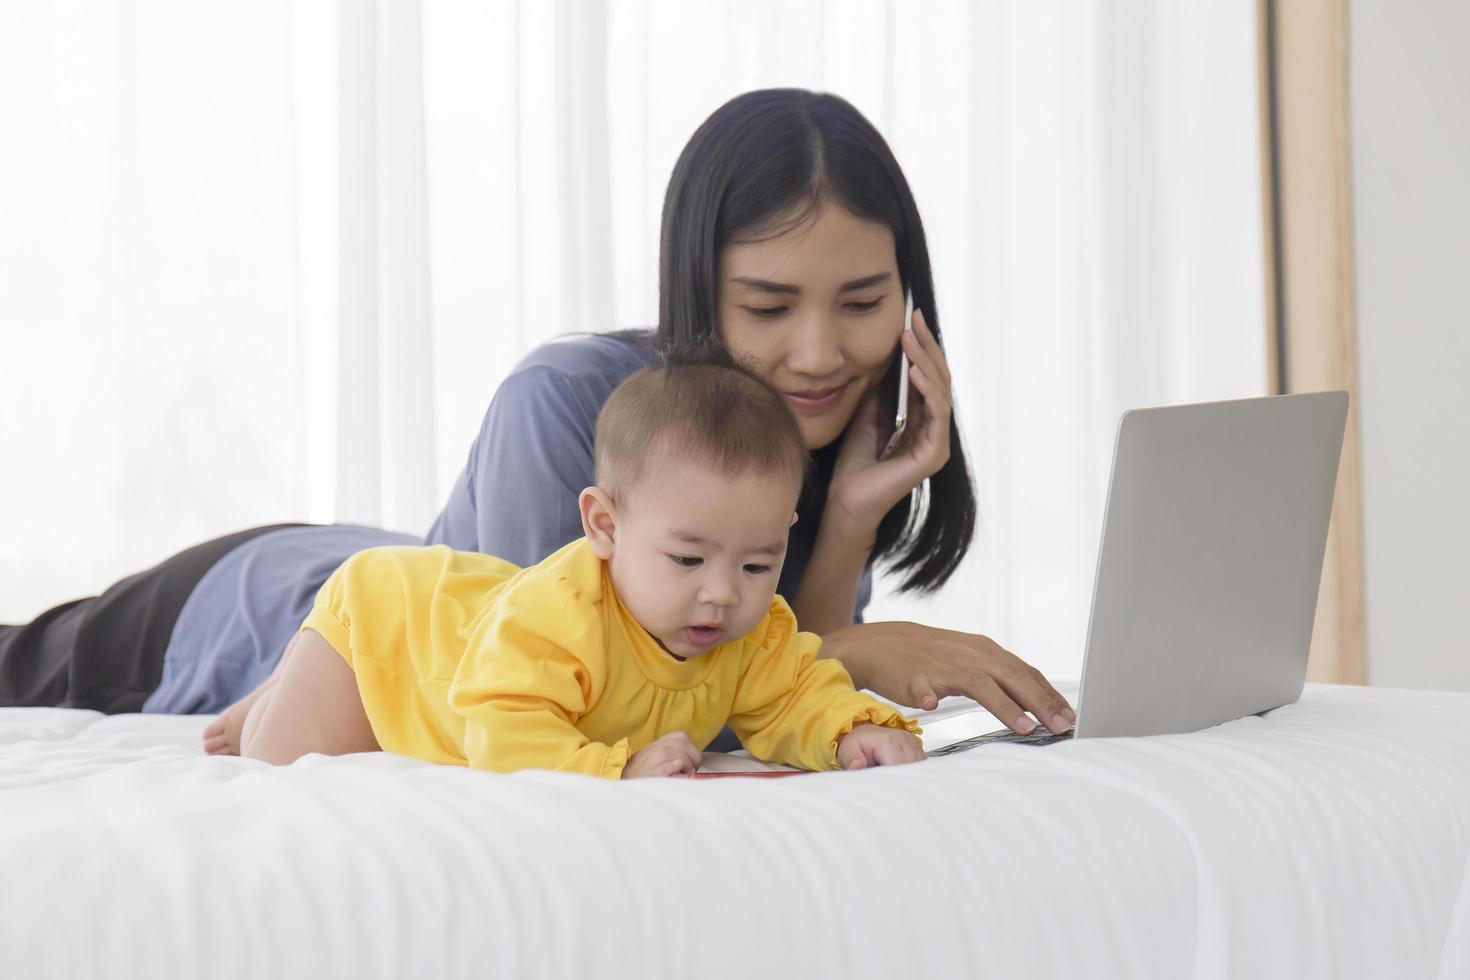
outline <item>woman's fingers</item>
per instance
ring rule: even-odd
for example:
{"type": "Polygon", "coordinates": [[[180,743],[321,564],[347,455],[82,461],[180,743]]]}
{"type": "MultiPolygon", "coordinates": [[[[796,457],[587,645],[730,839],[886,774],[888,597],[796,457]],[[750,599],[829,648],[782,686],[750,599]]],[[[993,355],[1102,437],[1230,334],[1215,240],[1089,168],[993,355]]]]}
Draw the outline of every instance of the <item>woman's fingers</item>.
{"type": "Polygon", "coordinates": [[[912,364],[920,368],[926,378],[933,382],[936,397],[941,398],[945,403],[949,403],[952,380],[945,354],[925,322],[921,313],[916,310],[914,327],[904,332],[901,342],[912,364]]]}
{"type": "Polygon", "coordinates": [[[984,635],[962,633],[903,622],[858,624],[827,633],[823,647],[844,664],[862,686],[900,704],[928,710],[933,706],[925,700],[925,694],[967,696],[983,705],[1004,724],[1018,732],[1034,730],[1034,723],[1023,715],[1029,710],[1053,732],[1060,733],[1076,722],[1076,712],[1039,672],[984,635]]]}
{"type": "Polygon", "coordinates": [[[910,362],[909,374],[912,390],[906,432],[900,437],[897,450],[879,462],[879,388],[868,391],[848,426],[838,457],[828,498],[865,523],[877,524],[892,506],[944,466],[950,457],[951,402],[949,370],[942,352],[920,313],[916,313],[912,326],[902,332],[900,343],[910,362]]]}
{"type": "Polygon", "coordinates": [[[983,635],[951,634],[965,646],[964,665],[958,672],[959,683],[944,686],[978,701],[1015,732],[1025,734],[1034,728],[1034,722],[1024,713],[1029,712],[1055,735],[1067,731],[1075,722],[1077,716],[1066,700],[1039,671],[983,635]]]}
{"type": "Polygon", "coordinates": [[[913,385],[924,398],[916,413],[919,417],[912,420],[920,437],[928,435],[936,445],[943,445],[947,453],[950,415],[952,409],[945,394],[941,393],[929,376],[924,375],[918,365],[910,367],[910,377],[913,385]]]}
{"type": "Polygon", "coordinates": [[[1076,722],[1075,712],[1065,699],[1046,679],[1040,672],[986,637],[975,637],[991,648],[993,657],[999,661],[990,673],[1000,686],[1004,688],[1014,700],[1025,706],[1055,735],[1066,731],[1076,722]]]}
{"type": "Polygon", "coordinates": [[[914,328],[903,333],[902,343],[911,362],[910,381],[922,397],[921,417],[912,420],[917,428],[914,453],[929,473],[935,472],[948,461],[951,407],[951,380],[946,359],[920,313],[916,311],[914,328]]]}
{"type": "Polygon", "coordinates": [[[921,310],[916,310],[912,333],[920,348],[924,351],[935,368],[930,374],[940,385],[947,394],[952,387],[952,378],[945,355],[921,310]]]}
{"type": "Polygon", "coordinates": [[[926,674],[918,673],[914,677],[910,684],[911,703],[925,711],[932,711],[938,707],[939,699],[934,686],[926,674]]]}
{"type": "Polygon", "coordinates": [[[948,392],[938,387],[927,373],[918,365],[914,364],[910,368],[910,380],[924,398],[922,408],[926,410],[926,415],[941,418],[947,425],[948,417],[951,407],[948,401],[948,392]],[[931,407],[938,411],[929,411],[931,407]]]}
{"type": "Polygon", "coordinates": [[[916,417],[909,420],[913,435],[909,451],[926,476],[933,475],[947,463],[950,455],[950,406],[935,395],[935,389],[931,380],[919,373],[919,367],[913,366],[911,376],[914,386],[924,398],[916,417]]]}
{"type": "Polygon", "coordinates": [[[949,396],[948,386],[941,385],[938,381],[941,377],[940,370],[932,357],[924,349],[913,331],[906,331],[901,342],[910,362],[910,382],[918,388],[926,404],[948,404],[949,396]]]}
{"type": "Polygon", "coordinates": [[[973,699],[987,709],[991,714],[1017,734],[1029,734],[1035,730],[1035,723],[990,675],[985,673],[973,673],[959,687],[959,692],[973,699]]]}

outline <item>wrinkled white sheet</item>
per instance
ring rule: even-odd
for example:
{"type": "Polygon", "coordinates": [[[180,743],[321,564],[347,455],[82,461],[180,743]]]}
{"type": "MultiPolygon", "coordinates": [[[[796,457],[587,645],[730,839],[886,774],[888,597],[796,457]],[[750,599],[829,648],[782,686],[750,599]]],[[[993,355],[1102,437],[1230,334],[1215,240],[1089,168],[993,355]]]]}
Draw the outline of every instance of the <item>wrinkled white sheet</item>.
{"type": "MultiPolygon", "coordinates": [[[[648,780],[620,784],[544,772],[496,776],[381,755],[307,759],[285,768],[199,754],[200,717],[117,716],[49,709],[0,709],[0,973],[7,977],[654,977],[859,976],[1130,977],[1470,977],[1470,695],[1310,685],[1301,703],[1194,735],[1021,746],[992,745],[914,766],[773,780],[648,780]]],[[[997,727],[985,713],[954,699],[929,718],[930,747],[997,727]]]]}

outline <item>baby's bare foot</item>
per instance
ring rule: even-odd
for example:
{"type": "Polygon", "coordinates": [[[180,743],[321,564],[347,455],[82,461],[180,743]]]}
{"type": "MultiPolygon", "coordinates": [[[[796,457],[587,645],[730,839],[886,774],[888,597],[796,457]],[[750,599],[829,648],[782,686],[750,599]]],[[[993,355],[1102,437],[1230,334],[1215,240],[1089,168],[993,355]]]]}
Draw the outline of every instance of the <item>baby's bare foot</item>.
{"type": "Polygon", "coordinates": [[[204,750],[208,754],[239,755],[243,725],[251,707],[261,694],[276,682],[277,676],[273,674],[251,693],[228,708],[206,727],[203,733],[204,750]]]}

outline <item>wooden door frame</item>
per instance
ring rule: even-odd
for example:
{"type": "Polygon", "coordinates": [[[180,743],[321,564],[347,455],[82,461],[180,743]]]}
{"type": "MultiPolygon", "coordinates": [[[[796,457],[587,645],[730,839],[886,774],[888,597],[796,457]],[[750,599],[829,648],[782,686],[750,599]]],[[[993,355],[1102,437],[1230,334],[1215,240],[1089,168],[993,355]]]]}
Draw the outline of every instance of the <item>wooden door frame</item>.
{"type": "Polygon", "coordinates": [[[1349,391],[1350,405],[1314,626],[1308,673],[1309,681],[1366,683],[1362,525],[1348,80],[1348,0],[1257,0],[1267,304],[1269,390],[1274,394],[1340,389],[1349,391]]]}

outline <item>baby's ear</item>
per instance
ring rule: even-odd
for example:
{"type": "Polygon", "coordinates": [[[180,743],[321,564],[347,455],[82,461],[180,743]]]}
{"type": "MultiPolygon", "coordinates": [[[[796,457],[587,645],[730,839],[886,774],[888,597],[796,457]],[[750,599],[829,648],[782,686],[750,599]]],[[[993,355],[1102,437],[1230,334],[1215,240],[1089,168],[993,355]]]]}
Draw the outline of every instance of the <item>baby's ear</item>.
{"type": "Polygon", "coordinates": [[[604,561],[610,560],[614,555],[617,524],[617,513],[611,498],[599,487],[594,486],[583,489],[579,497],[579,506],[584,533],[595,554],[604,561]]]}
{"type": "Polygon", "coordinates": [[[798,521],[799,517],[799,513],[793,512],[789,527],[790,526],[794,526],[798,521]]]}

